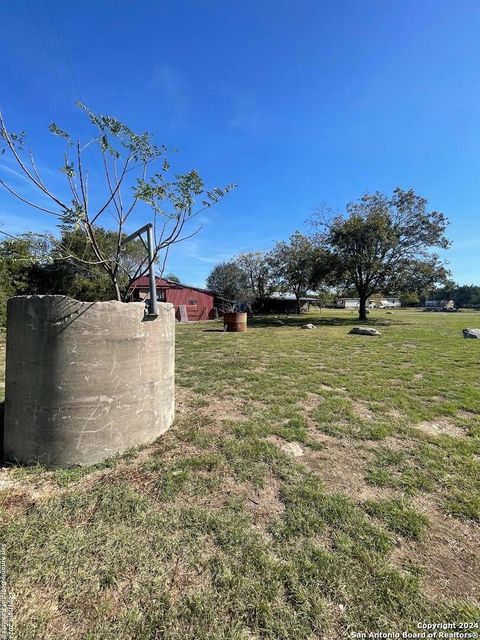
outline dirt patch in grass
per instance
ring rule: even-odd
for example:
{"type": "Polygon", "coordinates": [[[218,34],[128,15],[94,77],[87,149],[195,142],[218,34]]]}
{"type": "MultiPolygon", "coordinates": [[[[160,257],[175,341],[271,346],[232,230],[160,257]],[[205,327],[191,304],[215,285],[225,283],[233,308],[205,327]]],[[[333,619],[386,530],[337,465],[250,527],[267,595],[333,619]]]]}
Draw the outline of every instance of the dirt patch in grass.
{"type": "Polygon", "coordinates": [[[409,450],[412,445],[412,441],[407,439],[401,439],[394,436],[388,436],[379,443],[366,443],[365,446],[370,450],[374,450],[380,447],[386,448],[395,451],[402,451],[409,450]]]}
{"type": "MultiPolygon", "coordinates": [[[[284,512],[285,507],[280,495],[280,483],[273,475],[269,475],[261,487],[255,486],[249,482],[239,482],[231,477],[225,477],[220,488],[203,496],[204,498],[196,497],[195,503],[211,510],[223,509],[232,499],[242,501],[246,509],[251,514],[253,525],[265,536],[271,523],[284,512]]],[[[177,504],[182,505],[183,498],[177,499],[177,504]]]]}
{"type": "Polygon", "coordinates": [[[457,416],[463,419],[469,420],[474,419],[479,417],[480,416],[476,413],[471,411],[465,410],[461,410],[457,412],[457,416]]]}
{"type": "Polygon", "coordinates": [[[319,477],[329,492],[342,492],[356,501],[360,501],[373,498],[384,497],[392,494],[392,490],[369,485],[365,480],[365,467],[370,458],[368,448],[361,449],[357,443],[347,438],[338,439],[323,434],[322,439],[326,446],[319,451],[311,451],[307,450],[304,456],[297,460],[308,465],[319,477]]]}
{"type": "MultiPolygon", "coordinates": [[[[303,410],[309,412],[317,408],[322,401],[322,397],[318,394],[309,392],[306,398],[302,399],[298,404],[303,410]]],[[[330,386],[328,389],[331,390],[330,386]]]]}
{"type": "Polygon", "coordinates": [[[430,435],[448,435],[454,437],[461,437],[465,435],[465,431],[460,427],[453,424],[446,418],[439,417],[431,421],[424,421],[414,426],[418,429],[430,435]]]}
{"type": "Polygon", "coordinates": [[[177,415],[182,415],[190,411],[191,411],[191,402],[197,395],[189,389],[181,386],[177,384],[175,388],[175,411],[177,415]]]}
{"type": "Polygon", "coordinates": [[[19,513],[26,510],[36,502],[28,492],[11,490],[12,491],[5,491],[5,495],[0,495],[0,507],[13,513],[19,513]]]}
{"type": "Polygon", "coordinates": [[[416,506],[426,514],[430,524],[423,539],[416,541],[399,540],[392,554],[392,561],[399,566],[411,562],[417,563],[424,566],[426,570],[425,584],[428,594],[433,598],[443,597],[454,598],[473,598],[480,603],[480,557],[478,553],[480,546],[480,527],[474,523],[460,520],[444,514],[425,498],[415,500],[416,506]]]}
{"type": "Polygon", "coordinates": [[[404,416],[399,410],[395,409],[390,409],[392,410],[389,410],[387,415],[393,419],[396,420],[402,419],[405,417],[404,416]]]}
{"type": "Polygon", "coordinates": [[[195,393],[188,389],[177,386],[176,391],[176,411],[177,415],[182,416],[187,415],[192,413],[192,407],[194,407],[196,412],[209,418],[219,422],[223,420],[245,420],[248,418],[247,411],[247,402],[228,396],[218,397],[207,395],[200,395],[195,393]]]}
{"type": "Polygon", "coordinates": [[[364,403],[360,402],[352,402],[352,409],[355,415],[363,420],[370,421],[374,419],[374,414],[364,403]]]}
{"type": "Polygon", "coordinates": [[[266,482],[264,487],[254,490],[249,490],[247,496],[247,506],[253,518],[254,525],[264,531],[266,531],[272,521],[282,514],[285,510],[285,506],[280,497],[279,484],[275,478],[270,477],[266,482]]]}
{"type": "Polygon", "coordinates": [[[74,626],[68,618],[69,617],[62,612],[62,608],[59,602],[59,594],[52,588],[42,585],[41,587],[29,583],[28,587],[29,597],[27,601],[16,600],[14,606],[14,620],[18,618],[29,622],[39,633],[38,637],[49,638],[79,638],[79,629],[78,621],[74,626]]]}
{"type": "Polygon", "coordinates": [[[250,370],[251,373],[263,373],[268,370],[266,369],[268,368],[267,365],[260,365],[250,370]]]}
{"type": "Polygon", "coordinates": [[[223,420],[240,421],[248,419],[246,403],[232,398],[224,397],[226,398],[208,399],[208,406],[202,408],[200,411],[205,414],[218,420],[223,420]]]}

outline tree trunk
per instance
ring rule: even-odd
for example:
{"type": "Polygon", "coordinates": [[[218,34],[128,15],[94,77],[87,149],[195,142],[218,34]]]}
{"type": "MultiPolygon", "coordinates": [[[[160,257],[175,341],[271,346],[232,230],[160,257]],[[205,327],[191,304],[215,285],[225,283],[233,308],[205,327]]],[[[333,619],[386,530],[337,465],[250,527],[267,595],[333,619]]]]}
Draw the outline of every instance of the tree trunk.
{"type": "Polygon", "coordinates": [[[367,296],[365,295],[360,295],[359,314],[359,320],[364,321],[368,320],[367,319],[367,308],[366,310],[367,302],[367,296]]]}
{"type": "Polygon", "coordinates": [[[296,298],[297,314],[299,314],[301,313],[300,300],[299,296],[295,295],[296,298]]]}
{"type": "Polygon", "coordinates": [[[114,285],[117,301],[122,302],[122,298],[119,286],[117,282],[115,280],[113,283],[114,285]]]}

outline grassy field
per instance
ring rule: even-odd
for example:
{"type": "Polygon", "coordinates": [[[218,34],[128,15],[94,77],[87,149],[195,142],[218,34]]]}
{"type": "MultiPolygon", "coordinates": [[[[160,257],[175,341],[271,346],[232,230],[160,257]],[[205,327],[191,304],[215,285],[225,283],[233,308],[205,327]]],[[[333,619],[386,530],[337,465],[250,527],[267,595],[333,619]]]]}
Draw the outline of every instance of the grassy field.
{"type": "Polygon", "coordinates": [[[159,640],[341,639],[360,631],[418,631],[418,623],[479,622],[480,598],[480,342],[462,339],[461,327],[480,326],[480,315],[372,311],[369,322],[383,333],[377,338],[347,335],[356,315],[346,312],[324,312],[309,316],[285,318],[283,327],[269,319],[256,319],[246,334],[224,334],[216,322],[177,326],[177,417],[174,427],[155,443],[94,468],[49,471],[40,468],[5,468],[0,474],[0,538],[6,541],[18,639],[159,640]],[[301,330],[298,326],[308,320],[316,324],[316,330],[301,330]]]}

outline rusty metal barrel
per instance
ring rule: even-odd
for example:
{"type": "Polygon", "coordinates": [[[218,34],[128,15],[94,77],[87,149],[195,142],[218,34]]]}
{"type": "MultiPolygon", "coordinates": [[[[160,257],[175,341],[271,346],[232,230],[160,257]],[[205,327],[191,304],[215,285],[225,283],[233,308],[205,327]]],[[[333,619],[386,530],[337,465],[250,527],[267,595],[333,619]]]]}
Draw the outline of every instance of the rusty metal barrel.
{"type": "Polygon", "coordinates": [[[247,312],[230,312],[224,314],[224,330],[228,332],[243,332],[247,330],[247,312]]]}

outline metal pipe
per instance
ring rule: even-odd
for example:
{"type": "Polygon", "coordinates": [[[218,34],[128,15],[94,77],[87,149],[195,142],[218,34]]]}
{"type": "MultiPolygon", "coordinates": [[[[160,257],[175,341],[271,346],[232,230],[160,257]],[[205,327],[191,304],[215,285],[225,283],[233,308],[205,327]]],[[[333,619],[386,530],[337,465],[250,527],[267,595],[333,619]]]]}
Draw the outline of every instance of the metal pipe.
{"type": "Polygon", "coordinates": [[[153,225],[149,223],[147,230],[148,260],[149,258],[149,285],[151,305],[150,306],[150,314],[154,316],[158,316],[158,308],[156,288],[156,281],[154,269],[153,240],[153,225]]]}
{"type": "Polygon", "coordinates": [[[134,239],[140,236],[145,232],[147,232],[147,248],[149,264],[149,284],[150,306],[148,315],[154,316],[158,316],[158,306],[156,290],[156,279],[154,269],[154,248],[153,227],[152,223],[148,223],[123,240],[122,246],[124,246],[134,239]]]}

